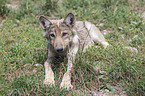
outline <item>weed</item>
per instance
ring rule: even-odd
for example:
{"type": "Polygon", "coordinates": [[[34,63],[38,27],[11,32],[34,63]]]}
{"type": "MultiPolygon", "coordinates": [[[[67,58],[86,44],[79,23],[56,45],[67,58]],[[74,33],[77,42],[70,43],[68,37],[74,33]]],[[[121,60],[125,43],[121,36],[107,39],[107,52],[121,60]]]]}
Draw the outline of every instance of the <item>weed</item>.
{"type": "Polygon", "coordinates": [[[7,1],[8,0],[0,0],[1,4],[0,2],[0,16],[4,17],[8,15],[9,11],[9,10],[6,5],[7,1]]]}

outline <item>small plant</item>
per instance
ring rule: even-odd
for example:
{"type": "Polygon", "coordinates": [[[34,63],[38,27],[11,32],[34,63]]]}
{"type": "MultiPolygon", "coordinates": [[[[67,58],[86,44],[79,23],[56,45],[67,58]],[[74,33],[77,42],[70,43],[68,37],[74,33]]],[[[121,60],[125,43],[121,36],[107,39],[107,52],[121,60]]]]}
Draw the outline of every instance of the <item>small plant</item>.
{"type": "Polygon", "coordinates": [[[42,5],[42,12],[43,10],[44,14],[48,14],[47,15],[51,13],[52,12],[53,12],[57,11],[58,5],[58,1],[60,0],[46,0],[46,1],[44,5],[43,7],[42,5]]]}
{"type": "Polygon", "coordinates": [[[14,10],[13,13],[14,17],[18,19],[20,19],[21,17],[25,17],[24,16],[33,14],[35,12],[33,12],[35,8],[33,2],[30,0],[22,0],[20,3],[20,4],[19,8],[14,10]]]}
{"type": "Polygon", "coordinates": [[[4,17],[8,15],[9,11],[9,10],[6,5],[7,1],[8,0],[0,0],[1,4],[0,2],[0,16],[4,17]]]}

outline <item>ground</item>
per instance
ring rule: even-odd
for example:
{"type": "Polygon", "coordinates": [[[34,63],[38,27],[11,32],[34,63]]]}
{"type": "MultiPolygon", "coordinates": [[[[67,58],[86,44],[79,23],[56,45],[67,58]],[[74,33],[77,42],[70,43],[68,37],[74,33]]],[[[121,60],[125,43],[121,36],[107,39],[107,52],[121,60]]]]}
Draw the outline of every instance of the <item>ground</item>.
{"type": "Polygon", "coordinates": [[[21,2],[18,0],[9,1],[6,5],[10,9],[10,13],[6,16],[0,18],[0,32],[2,33],[0,36],[0,53],[1,57],[0,62],[0,94],[4,96],[5,95],[57,95],[68,95],[66,96],[78,95],[83,96],[81,95],[111,96],[109,95],[123,96],[132,95],[141,96],[145,95],[144,88],[145,81],[144,79],[145,70],[144,72],[145,64],[144,66],[145,58],[145,40],[144,36],[145,32],[145,8],[144,3],[140,0],[115,0],[111,1],[107,0],[90,1],[74,0],[62,0],[60,5],[58,6],[54,4],[54,1],[48,0],[47,3],[49,6],[46,11],[42,4],[46,4],[44,0],[37,1],[23,0],[21,2]],[[60,84],[63,75],[66,70],[66,62],[59,65],[52,65],[56,80],[56,87],[50,87],[43,84],[44,80],[44,69],[43,65],[47,57],[47,44],[43,36],[43,31],[39,24],[38,18],[40,15],[44,15],[48,17],[48,19],[60,19],[70,12],[74,13],[78,21],[79,20],[86,20],[91,22],[95,24],[101,31],[111,46],[105,49],[104,49],[98,44],[90,48],[84,53],[80,53],[76,59],[72,73],[72,80],[73,90],[67,91],[64,89],[60,89],[60,84]]]}

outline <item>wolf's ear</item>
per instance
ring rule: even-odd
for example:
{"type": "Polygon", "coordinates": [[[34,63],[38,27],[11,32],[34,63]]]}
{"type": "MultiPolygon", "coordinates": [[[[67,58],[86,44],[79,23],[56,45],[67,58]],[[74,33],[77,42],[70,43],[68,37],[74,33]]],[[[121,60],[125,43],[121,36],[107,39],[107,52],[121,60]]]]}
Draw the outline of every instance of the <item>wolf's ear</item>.
{"type": "Polygon", "coordinates": [[[39,21],[39,22],[41,26],[43,30],[44,28],[44,30],[49,28],[51,24],[52,23],[43,16],[40,16],[39,21]]]}
{"type": "Polygon", "coordinates": [[[75,23],[75,16],[71,13],[69,13],[65,18],[63,22],[67,25],[71,27],[73,27],[75,23]]]}

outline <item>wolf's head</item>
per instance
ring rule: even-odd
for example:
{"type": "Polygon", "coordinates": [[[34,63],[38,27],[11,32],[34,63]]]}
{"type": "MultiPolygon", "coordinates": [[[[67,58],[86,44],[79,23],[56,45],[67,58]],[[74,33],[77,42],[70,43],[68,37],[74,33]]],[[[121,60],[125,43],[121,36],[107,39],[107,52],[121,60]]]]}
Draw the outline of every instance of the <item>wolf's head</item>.
{"type": "Polygon", "coordinates": [[[50,21],[45,18],[44,16],[40,16],[39,21],[41,26],[45,31],[44,35],[43,35],[47,40],[49,44],[53,46],[55,51],[59,53],[61,53],[65,51],[69,46],[71,43],[73,37],[75,33],[74,34],[73,29],[75,22],[75,16],[71,13],[69,13],[66,17],[65,19],[57,20],[50,20],[50,21]]]}

